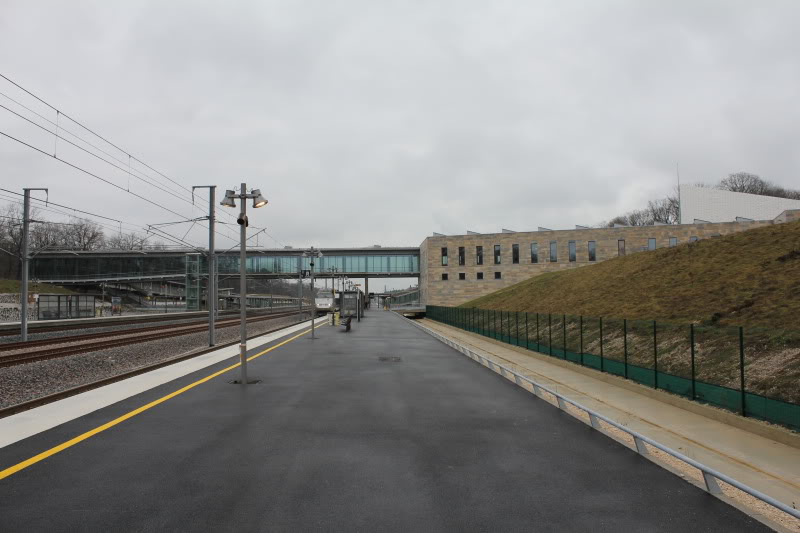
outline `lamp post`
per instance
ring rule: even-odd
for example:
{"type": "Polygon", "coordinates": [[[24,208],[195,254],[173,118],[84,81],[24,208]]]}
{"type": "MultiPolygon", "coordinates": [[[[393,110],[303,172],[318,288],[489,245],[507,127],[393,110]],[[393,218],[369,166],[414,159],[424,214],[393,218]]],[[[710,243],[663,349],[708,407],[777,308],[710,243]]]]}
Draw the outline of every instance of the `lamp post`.
{"type": "Polygon", "coordinates": [[[241,225],[240,234],[240,349],[241,384],[245,386],[248,382],[247,376],[246,337],[246,231],[248,224],[246,213],[246,199],[253,199],[253,208],[261,208],[269,202],[261,195],[260,190],[254,189],[251,193],[247,193],[246,183],[241,183],[241,194],[237,194],[232,190],[227,190],[221,205],[227,207],[236,207],[235,199],[240,199],[241,211],[236,223],[241,225]]]}
{"type": "Polygon", "coordinates": [[[314,260],[318,257],[322,257],[323,254],[312,246],[309,251],[304,251],[302,255],[310,258],[310,290],[312,302],[312,321],[311,338],[315,340],[315,326],[316,306],[316,302],[314,290],[314,260]]]}

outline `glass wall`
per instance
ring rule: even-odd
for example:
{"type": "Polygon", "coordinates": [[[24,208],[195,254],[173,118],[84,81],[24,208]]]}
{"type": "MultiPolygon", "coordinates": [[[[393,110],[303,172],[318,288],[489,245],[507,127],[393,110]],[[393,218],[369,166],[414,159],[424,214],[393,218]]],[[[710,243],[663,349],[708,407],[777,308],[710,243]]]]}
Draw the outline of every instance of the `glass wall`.
{"type": "MultiPolygon", "coordinates": [[[[53,280],[74,280],[100,278],[105,279],[111,278],[142,277],[162,275],[186,275],[186,254],[167,256],[148,254],[140,256],[114,257],[90,256],[58,257],[37,257],[32,260],[31,275],[32,279],[53,280]]],[[[419,255],[350,255],[324,256],[315,260],[314,271],[318,273],[404,273],[415,274],[419,272],[419,255]]],[[[311,269],[310,258],[302,258],[298,261],[298,256],[251,255],[247,256],[247,272],[253,274],[294,274],[298,272],[299,261],[301,269],[311,269]]],[[[239,255],[221,255],[217,259],[219,274],[233,274],[239,271],[239,255]]],[[[199,254],[199,273],[207,273],[206,257],[199,254]]]]}

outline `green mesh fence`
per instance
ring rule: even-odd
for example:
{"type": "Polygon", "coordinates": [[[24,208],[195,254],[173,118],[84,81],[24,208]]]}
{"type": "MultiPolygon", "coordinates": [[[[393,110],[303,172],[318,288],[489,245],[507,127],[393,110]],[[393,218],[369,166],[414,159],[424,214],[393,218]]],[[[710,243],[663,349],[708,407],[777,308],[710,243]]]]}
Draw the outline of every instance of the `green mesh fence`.
{"type": "Polygon", "coordinates": [[[742,414],[800,430],[800,332],[710,325],[698,325],[625,319],[433,306],[427,306],[427,317],[440,322],[507,343],[632,380],[638,383],[742,414]]]}

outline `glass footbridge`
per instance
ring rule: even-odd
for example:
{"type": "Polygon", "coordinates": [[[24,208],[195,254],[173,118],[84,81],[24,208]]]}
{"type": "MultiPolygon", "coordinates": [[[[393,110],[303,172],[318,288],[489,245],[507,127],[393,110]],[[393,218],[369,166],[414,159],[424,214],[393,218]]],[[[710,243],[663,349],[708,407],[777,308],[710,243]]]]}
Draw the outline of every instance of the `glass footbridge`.
{"type": "MultiPolygon", "coordinates": [[[[57,284],[88,284],[108,282],[171,280],[180,280],[190,276],[207,276],[207,254],[186,248],[185,250],[143,250],[129,251],[109,250],[87,251],[43,251],[32,257],[30,275],[32,280],[57,284]]],[[[420,251],[418,247],[371,247],[367,248],[320,248],[323,256],[315,260],[314,271],[316,277],[342,276],[368,278],[395,277],[420,277],[420,251]]],[[[304,249],[251,249],[247,251],[246,270],[248,277],[279,278],[296,278],[302,270],[311,270],[310,258],[302,256],[304,249]]],[[[216,253],[218,276],[234,275],[239,273],[239,249],[216,253]]]]}

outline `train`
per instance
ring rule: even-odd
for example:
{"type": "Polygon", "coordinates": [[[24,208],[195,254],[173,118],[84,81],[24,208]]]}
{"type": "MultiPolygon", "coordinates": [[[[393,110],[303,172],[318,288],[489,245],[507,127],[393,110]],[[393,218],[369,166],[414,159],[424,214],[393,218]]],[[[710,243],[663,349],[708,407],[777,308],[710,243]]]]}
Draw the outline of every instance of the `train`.
{"type": "Polygon", "coordinates": [[[338,308],[338,304],[340,295],[338,292],[330,291],[320,291],[317,295],[315,299],[316,308],[321,311],[334,311],[338,308]]]}

